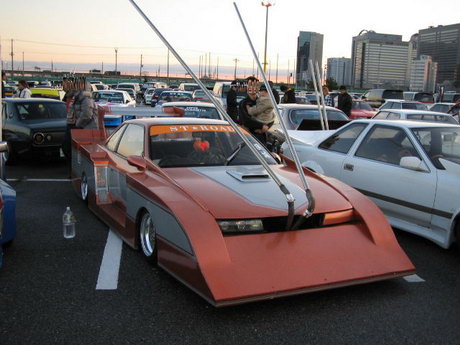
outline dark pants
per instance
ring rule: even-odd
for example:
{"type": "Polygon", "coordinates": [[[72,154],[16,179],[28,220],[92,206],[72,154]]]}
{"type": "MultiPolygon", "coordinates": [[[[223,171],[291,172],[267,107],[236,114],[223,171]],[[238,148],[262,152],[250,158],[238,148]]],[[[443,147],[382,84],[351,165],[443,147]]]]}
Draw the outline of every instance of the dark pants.
{"type": "Polygon", "coordinates": [[[64,154],[69,162],[71,162],[71,144],[72,146],[71,130],[77,128],[76,125],[72,124],[67,124],[66,131],[64,137],[64,139],[62,145],[62,149],[64,154]]]}

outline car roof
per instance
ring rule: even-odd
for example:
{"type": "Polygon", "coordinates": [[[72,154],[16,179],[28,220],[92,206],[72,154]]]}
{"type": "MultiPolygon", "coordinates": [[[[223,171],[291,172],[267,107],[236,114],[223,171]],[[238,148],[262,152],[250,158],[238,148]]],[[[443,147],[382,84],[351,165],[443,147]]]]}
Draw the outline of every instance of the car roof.
{"type": "Polygon", "coordinates": [[[61,101],[49,98],[35,97],[31,98],[3,98],[2,101],[4,101],[14,103],[36,103],[40,102],[57,103],[65,103],[61,101]]]}
{"type": "Polygon", "coordinates": [[[380,111],[387,111],[395,113],[406,114],[418,114],[435,115],[448,116],[452,116],[452,115],[440,112],[436,112],[427,110],[405,109],[383,109],[380,111]]]}
{"type": "Polygon", "coordinates": [[[456,104],[457,103],[445,102],[439,102],[437,103],[433,103],[432,106],[440,104],[438,105],[445,105],[452,106],[456,104]]]}
{"type": "MultiPolygon", "coordinates": [[[[291,109],[318,109],[318,107],[317,105],[307,104],[287,103],[288,104],[278,104],[278,107],[282,108],[291,109]]],[[[340,111],[340,110],[336,108],[328,106],[324,107],[329,110],[333,110],[341,112],[340,111]]]]}
{"type": "Polygon", "coordinates": [[[178,117],[156,117],[154,118],[144,118],[126,121],[123,123],[141,123],[148,126],[151,125],[211,125],[229,125],[228,121],[219,120],[198,118],[178,117]]]}
{"type": "Polygon", "coordinates": [[[387,125],[398,126],[408,128],[416,128],[437,127],[450,127],[459,128],[459,125],[455,124],[440,123],[424,121],[396,120],[398,121],[392,120],[385,120],[372,119],[368,120],[355,120],[351,122],[351,124],[362,123],[366,123],[383,124],[387,125]]]}
{"type": "Polygon", "coordinates": [[[204,107],[215,108],[214,104],[209,102],[187,102],[183,101],[185,102],[171,102],[165,103],[162,105],[163,107],[174,106],[189,106],[204,107]]]}
{"type": "Polygon", "coordinates": [[[93,93],[121,93],[125,92],[126,89],[124,89],[120,88],[120,89],[101,90],[93,91],[93,93]]]}
{"type": "Polygon", "coordinates": [[[408,103],[423,104],[423,103],[416,101],[411,101],[400,99],[387,99],[386,98],[385,103],[391,102],[404,103],[408,103]]]}

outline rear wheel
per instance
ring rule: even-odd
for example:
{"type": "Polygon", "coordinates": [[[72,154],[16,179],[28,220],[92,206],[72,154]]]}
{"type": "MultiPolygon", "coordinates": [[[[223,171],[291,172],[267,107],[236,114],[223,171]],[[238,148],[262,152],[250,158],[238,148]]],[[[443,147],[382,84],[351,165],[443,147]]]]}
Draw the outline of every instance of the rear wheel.
{"type": "Polygon", "coordinates": [[[140,248],[144,256],[149,263],[154,264],[157,262],[157,251],[156,230],[151,217],[148,211],[145,211],[140,218],[139,227],[139,236],[140,248]]]}

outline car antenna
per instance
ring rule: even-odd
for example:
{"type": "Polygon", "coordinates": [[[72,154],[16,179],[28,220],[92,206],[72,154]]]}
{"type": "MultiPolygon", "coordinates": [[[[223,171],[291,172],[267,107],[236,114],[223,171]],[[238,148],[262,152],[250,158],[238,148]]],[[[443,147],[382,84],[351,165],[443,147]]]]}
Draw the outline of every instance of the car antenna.
{"type": "Polygon", "coordinates": [[[288,206],[288,220],[286,226],[286,230],[290,230],[293,222],[295,209],[295,198],[281,181],[271,168],[260,152],[256,149],[250,140],[246,136],[232,119],[226,112],[222,105],[218,102],[212,94],[190,68],[161,33],[139,7],[134,0],[129,0],[138,12],[166,46],[182,66],[201,88],[214,105],[220,114],[230,125],[241,138],[248,147],[257,158],[266,171],[278,186],[282,193],[285,195],[288,206]]]}
{"type": "MultiPolygon", "coordinates": [[[[307,181],[301,164],[297,153],[294,148],[292,141],[288,133],[287,128],[281,115],[275,99],[273,93],[272,89],[269,83],[265,73],[261,65],[245,25],[238,8],[237,4],[234,2],[234,6],[249,44],[255,61],[258,69],[261,75],[273,105],[275,113],[278,118],[283,130],[285,134],[286,141],[291,152],[292,152],[292,156],[301,181],[305,190],[306,195],[308,203],[307,208],[303,214],[303,217],[306,218],[310,217],[313,213],[315,206],[315,200],[307,181]]],[[[298,227],[302,222],[302,218],[299,218],[298,222],[294,226],[294,228],[298,227]]]]}

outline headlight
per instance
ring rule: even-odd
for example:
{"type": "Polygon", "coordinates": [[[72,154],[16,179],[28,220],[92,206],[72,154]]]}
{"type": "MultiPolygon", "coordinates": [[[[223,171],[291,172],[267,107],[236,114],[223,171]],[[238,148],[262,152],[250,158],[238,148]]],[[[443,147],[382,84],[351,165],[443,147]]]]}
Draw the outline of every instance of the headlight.
{"type": "Polygon", "coordinates": [[[264,231],[263,227],[262,220],[258,219],[253,219],[251,220],[226,220],[218,221],[218,224],[221,229],[223,233],[236,233],[251,232],[255,232],[264,231]]]}

